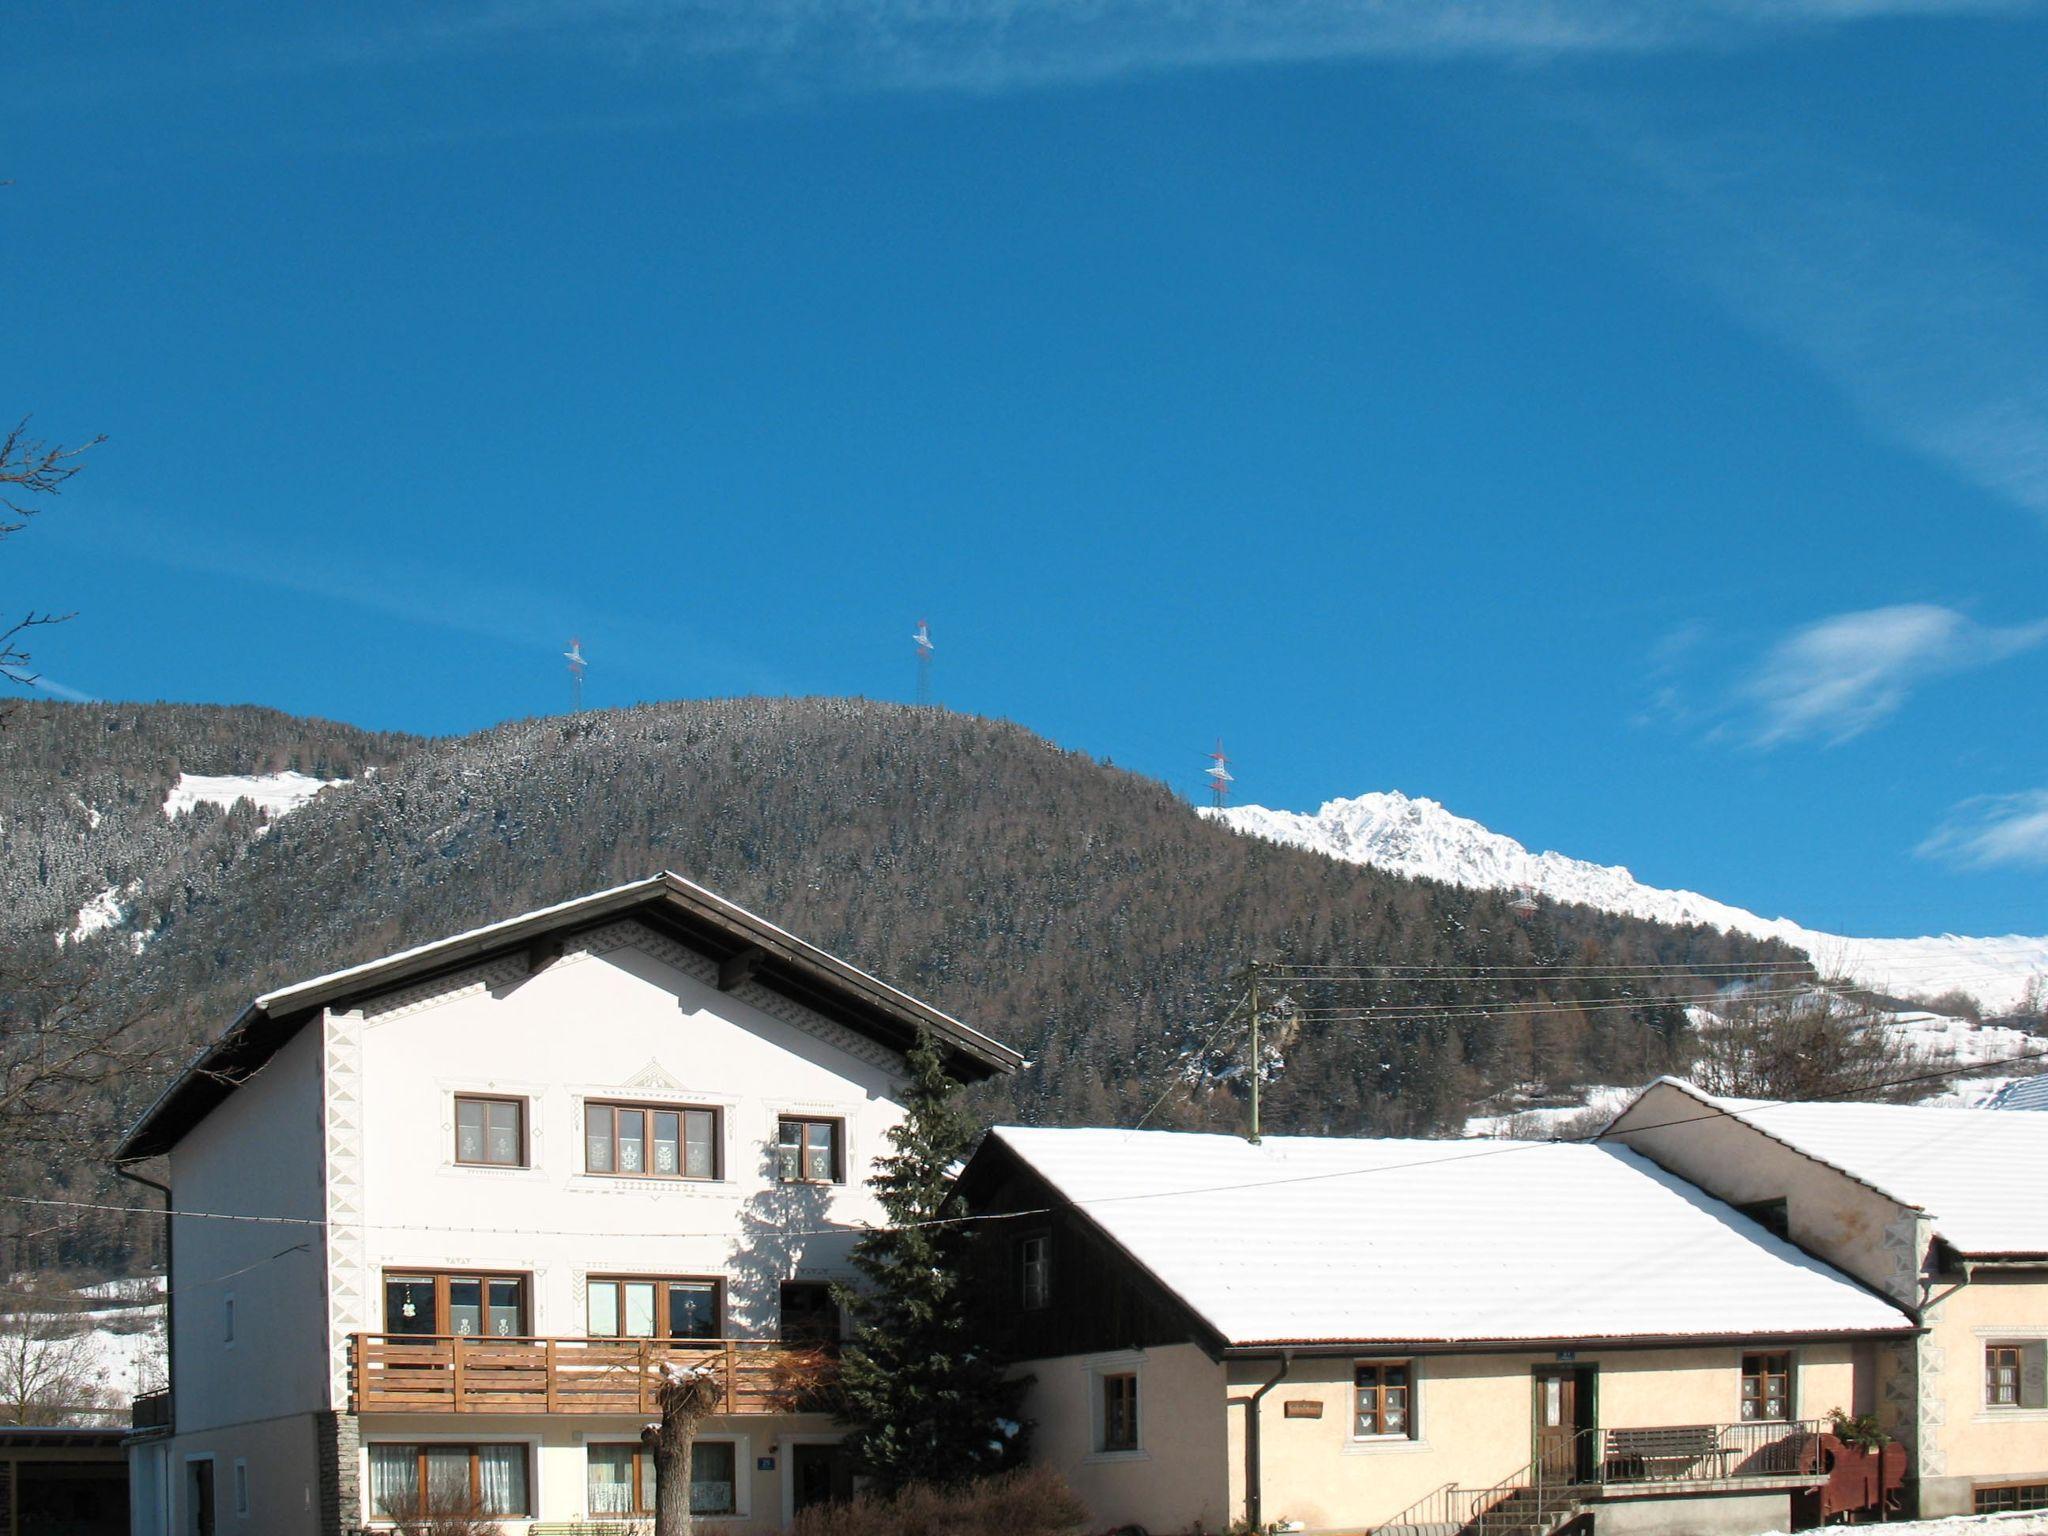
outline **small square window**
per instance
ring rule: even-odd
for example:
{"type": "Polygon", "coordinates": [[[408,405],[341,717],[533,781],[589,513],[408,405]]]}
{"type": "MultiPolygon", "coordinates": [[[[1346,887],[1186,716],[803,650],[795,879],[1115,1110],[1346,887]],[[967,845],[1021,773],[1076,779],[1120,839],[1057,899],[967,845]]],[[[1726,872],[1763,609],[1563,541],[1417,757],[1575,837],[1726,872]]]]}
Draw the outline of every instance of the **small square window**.
{"type": "Polygon", "coordinates": [[[834,1183],[843,1180],[842,1123],[837,1120],[784,1117],[779,1122],[776,1166],[778,1183],[834,1183]]]}
{"type": "Polygon", "coordinates": [[[1358,1363],[1354,1369],[1355,1420],[1354,1433],[1355,1437],[1397,1437],[1414,1438],[1414,1417],[1412,1409],[1413,1367],[1407,1360],[1358,1363]]]}
{"type": "Polygon", "coordinates": [[[524,1100],[460,1095],[455,1098],[456,1126],[456,1160],[459,1164],[480,1166],[523,1167],[527,1165],[524,1100]]]}

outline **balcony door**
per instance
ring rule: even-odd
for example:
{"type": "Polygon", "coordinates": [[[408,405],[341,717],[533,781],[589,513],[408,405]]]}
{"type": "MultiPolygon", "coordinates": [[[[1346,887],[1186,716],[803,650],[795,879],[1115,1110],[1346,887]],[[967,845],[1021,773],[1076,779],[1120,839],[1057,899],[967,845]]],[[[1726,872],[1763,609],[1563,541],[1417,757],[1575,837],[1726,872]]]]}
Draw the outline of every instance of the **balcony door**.
{"type": "Polygon", "coordinates": [[[1596,1367],[1538,1367],[1534,1381],[1534,1458],[1540,1480],[1549,1485],[1591,1480],[1594,1436],[1590,1432],[1595,1427],[1596,1367]]]}

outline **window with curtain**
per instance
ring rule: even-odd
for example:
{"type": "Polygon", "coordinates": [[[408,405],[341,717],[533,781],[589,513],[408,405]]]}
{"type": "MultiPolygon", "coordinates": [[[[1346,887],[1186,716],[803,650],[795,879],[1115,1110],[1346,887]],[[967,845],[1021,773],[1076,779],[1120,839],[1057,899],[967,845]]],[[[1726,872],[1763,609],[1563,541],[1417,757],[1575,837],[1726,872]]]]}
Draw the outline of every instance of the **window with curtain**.
{"type": "Polygon", "coordinates": [[[1791,1418],[1791,1356],[1787,1353],[1743,1355],[1740,1394],[1741,1419],[1745,1422],[1786,1422],[1791,1418]]]}
{"type": "MultiPolygon", "coordinates": [[[[587,1449],[587,1513],[594,1517],[623,1516],[652,1512],[651,1500],[642,1504],[638,1494],[640,1483],[637,1467],[642,1455],[638,1446],[623,1444],[591,1444],[587,1449]]],[[[652,1492],[650,1477],[648,1491],[652,1492]]]]}
{"type": "Polygon", "coordinates": [[[594,1102],[585,1104],[585,1172],[604,1175],[711,1180],[718,1178],[718,1112],[714,1110],[594,1102]]]}
{"type": "Polygon", "coordinates": [[[1102,1393],[1100,1451],[1109,1452],[1137,1450],[1139,1446],[1138,1379],[1134,1373],[1104,1374],[1100,1379],[1102,1393]]]}
{"type": "Polygon", "coordinates": [[[700,1440],[693,1444],[691,1454],[691,1512],[700,1516],[737,1513],[736,1484],[736,1448],[733,1442],[700,1440]]]}
{"type": "Polygon", "coordinates": [[[621,1337],[682,1340],[719,1338],[721,1325],[720,1286],[716,1279],[672,1277],[618,1277],[592,1276],[587,1283],[586,1333],[592,1337],[621,1337]]]}
{"type": "Polygon", "coordinates": [[[374,1517],[384,1520],[425,1511],[455,1513],[477,1512],[495,1518],[522,1518],[531,1514],[526,1445],[515,1443],[494,1444],[376,1443],[369,1446],[370,1502],[374,1517]]]}
{"type": "Polygon", "coordinates": [[[839,1182],[843,1175],[841,1121],[784,1117],[779,1122],[777,1157],[777,1178],[782,1183],[812,1182],[819,1183],[839,1182]]]}
{"type": "Polygon", "coordinates": [[[385,1333],[394,1336],[487,1335],[503,1338],[527,1336],[526,1278],[518,1275],[471,1275],[420,1273],[387,1273],[385,1277],[385,1333]]]}
{"type": "Polygon", "coordinates": [[[456,1161],[460,1164],[511,1167],[526,1166],[526,1150],[524,1129],[525,1105],[523,1100],[458,1095],[455,1099],[456,1119],[456,1161]]]}
{"type": "Polygon", "coordinates": [[[1414,1437],[1413,1420],[1411,1412],[1412,1364],[1406,1361],[1357,1363],[1354,1371],[1355,1437],[1395,1436],[1414,1437]]]}

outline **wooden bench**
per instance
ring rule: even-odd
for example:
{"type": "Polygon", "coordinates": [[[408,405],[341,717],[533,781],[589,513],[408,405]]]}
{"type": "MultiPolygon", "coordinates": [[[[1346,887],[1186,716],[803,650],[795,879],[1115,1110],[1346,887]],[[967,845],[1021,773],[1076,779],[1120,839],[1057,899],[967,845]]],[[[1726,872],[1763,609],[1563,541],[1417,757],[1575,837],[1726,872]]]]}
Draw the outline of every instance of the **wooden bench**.
{"type": "Polygon", "coordinates": [[[1673,1481],[1702,1476],[1726,1477],[1733,1448],[1722,1446],[1718,1425],[1706,1425],[1608,1429],[1603,1466],[1603,1482],[1673,1481]]]}

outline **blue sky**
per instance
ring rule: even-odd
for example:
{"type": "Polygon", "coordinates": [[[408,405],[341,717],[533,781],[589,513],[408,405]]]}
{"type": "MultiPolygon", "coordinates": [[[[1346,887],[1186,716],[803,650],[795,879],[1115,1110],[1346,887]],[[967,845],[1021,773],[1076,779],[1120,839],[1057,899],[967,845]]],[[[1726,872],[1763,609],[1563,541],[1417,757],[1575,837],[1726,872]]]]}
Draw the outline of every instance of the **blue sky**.
{"type": "Polygon", "coordinates": [[[246,701],[418,731],[455,731],[566,705],[562,642],[584,638],[591,704],[737,692],[911,694],[913,623],[932,621],[937,695],[1200,792],[1204,752],[1223,737],[1248,800],[1300,808],[1373,787],[1427,794],[1516,837],[1843,932],[2041,931],[2048,844],[2048,154],[2048,12],[2031,6],[1740,0],[1466,5],[1037,0],[514,0],[479,6],[28,8],[3,67],[6,407],[55,439],[110,434],[66,494],[5,548],[5,602],[78,611],[36,649],[53,687],[98,697],[246,701]]]}

